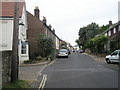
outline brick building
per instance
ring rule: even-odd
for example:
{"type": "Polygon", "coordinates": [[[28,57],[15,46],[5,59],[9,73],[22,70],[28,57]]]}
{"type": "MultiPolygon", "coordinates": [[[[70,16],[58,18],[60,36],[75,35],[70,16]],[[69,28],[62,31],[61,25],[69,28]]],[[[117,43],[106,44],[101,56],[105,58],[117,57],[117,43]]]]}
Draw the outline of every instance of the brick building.
{"type": "Polygon", "coordinates": [[[105,36],[108,36],[109,40],[120,40],[120,21],[113,25],[111,20],[110,22],[109,20],[109,27],[105,32],[105,36]]]}
{"type": "Polygon", "coordinates": [[[60,41],[59,37],[55,34],[55,30],[51,28],[53,27],[50,25],[48,26],[46,23],[47,21],[45,17],[44,16],[42,22],[39,17],[40,11],[38,7],[35,7],[34,11],[34,15],[30,14],[32,13],[27,12],[28,26],[28,33],[27,31],[28,35],[29,47],[29,53],[30,55],[34,55],[39,53],[38,41],[40,33],[41,34],[43,34],[51,38],[54,42],[54,47],[55,49],[59,49],[60,41]]]}
{"type": "Polygon", "coordinates": [[[109,21],[109,28],[104,32],[105,36],[108,36],[108,40],[109,40],[107,45],[106,46],[107,50],[111,50],[111,48],[109,47],[113,47],[115,46],[110,46],[110,45],[112,41],[114,45],[115,44],[118,43],[119,45],[120,41],[120,21],[116,22],[118,23],[112,24],[112,21],[109,21]],[[116,43],[114,43],[114,42],[115,42],[116,43]]]}

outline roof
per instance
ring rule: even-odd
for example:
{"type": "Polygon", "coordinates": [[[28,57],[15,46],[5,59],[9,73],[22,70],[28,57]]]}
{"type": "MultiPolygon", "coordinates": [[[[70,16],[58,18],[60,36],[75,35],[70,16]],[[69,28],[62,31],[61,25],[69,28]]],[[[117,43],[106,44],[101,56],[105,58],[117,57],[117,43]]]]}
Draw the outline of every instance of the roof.
{"type": "Polygon", "coordinates": [[[110,30],[114,28],[119,25],[120,25],[120,21],[118,21],[118,22],[109,27],[106,31],[102,32],[105,33],[110,30]]]}
{"type": "MultiPolygon", "coordinates": [[[[13,17],[14,15],[14,8],[15,2],[2,2],[2,14],[0,16],[4,17],[2,18],[7,17],[13,17]]],[[[22,16],[23,7],[25,3],[26,2],[19,2],[19,16],[22,16]]],[[[24,0],[22,0],[22,1],[23,1],[24,0]]],[[[1,12],[1,11],[0,10],[0,12],[1,12]]]]}

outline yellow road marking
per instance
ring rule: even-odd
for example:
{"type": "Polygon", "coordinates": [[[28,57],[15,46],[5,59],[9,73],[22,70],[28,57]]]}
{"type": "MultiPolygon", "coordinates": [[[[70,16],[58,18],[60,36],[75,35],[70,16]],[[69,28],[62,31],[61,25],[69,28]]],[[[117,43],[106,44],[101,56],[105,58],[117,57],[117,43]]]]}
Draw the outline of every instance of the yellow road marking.
{"type": "Polygon", "coordinates": [[[39,90],[43,90],[47,79],[47,75],[43,75],[43,78],[38,89],[39,90]]]}

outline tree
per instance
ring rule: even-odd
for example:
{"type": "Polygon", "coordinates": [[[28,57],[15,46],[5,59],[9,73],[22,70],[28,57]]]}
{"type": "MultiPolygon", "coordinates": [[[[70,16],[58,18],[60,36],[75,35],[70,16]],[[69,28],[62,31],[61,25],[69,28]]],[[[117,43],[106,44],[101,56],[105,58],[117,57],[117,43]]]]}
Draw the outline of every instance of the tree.
{"type": "Polygon", "coordinates": [[[105,31],[109,28],[109,25],[105,25],[107,26],[104,25],[100,27],[99,28],[98,34],[99,32],[99,34],[104,32],[105,31]]]}
{"type": "Polygon", "coordinates": [[[95,37],[98,33],[99,28],[98,24],[94,23],[92,23],[84,27],[80,28],[79,33],[79,39],[78,37],[79,44],[79,48],[81,46],[85,47],[86,42],[90,39],[95,37]]]}
{"type": "Polygon", "coordinates": [[[52,39],[44,35],[40,34],[39,38],[38,43],[40,50],[40,54],[42,57],[46,57],[52,54],[50,53],[53,53],[54,49],[54,44],[52,39]]]}

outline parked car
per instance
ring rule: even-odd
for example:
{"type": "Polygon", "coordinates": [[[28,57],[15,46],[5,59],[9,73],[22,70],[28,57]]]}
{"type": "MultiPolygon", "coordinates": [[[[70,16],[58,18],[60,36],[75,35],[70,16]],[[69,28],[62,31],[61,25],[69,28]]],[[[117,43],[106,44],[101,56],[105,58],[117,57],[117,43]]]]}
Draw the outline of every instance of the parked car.
{"type": "Polygon", "coordinates": [[[107,55],[105,58],[107,63],[113,63],[114,62],[119,63],[120,61],[120,50],[115,50],[111,55],[107,55]]]}
{"type": "Polygon", "coordinates": [[[71,54],[71,52],[68,48],[68,54],[71,54]]]}
{"type": "Polygon", "coordinates": [[[84,53],[84,50],[79,50],[79,53],[84,53]]]}
{"type": "Polygon", "coordinates": [[[67,57],[68,58],[69,53],[67,49],[60,49],[58,53],[58,57],[67,57]]]}

